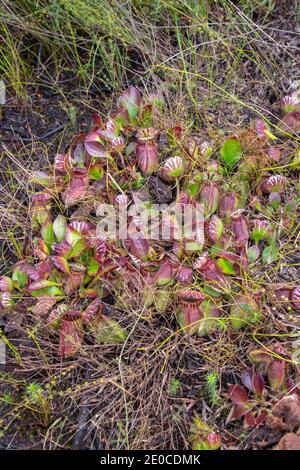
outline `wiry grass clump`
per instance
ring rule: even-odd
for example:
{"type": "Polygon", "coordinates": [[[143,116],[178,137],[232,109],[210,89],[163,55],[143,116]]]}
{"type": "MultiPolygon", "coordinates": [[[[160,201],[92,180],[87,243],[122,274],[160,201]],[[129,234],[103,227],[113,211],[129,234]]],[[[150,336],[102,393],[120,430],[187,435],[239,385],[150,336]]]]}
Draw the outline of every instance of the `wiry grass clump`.
{"type": "Polygon", "coordinates": [[[294,57],[293,34],[287,32],[299,13],[297,2],[282,2],[278,5],[273,1],[207,1],[175,0],[171,2],[160,1],[126,1],[90,0],[14,1],[4,0],[0,7],[1,34],[3,41],[0,69],[9,87],[24,99],[26,92],[25,84],[38,82],[63,94],[64,74],[75,76],[85,92],[101,92],[106,89],[118,93],[128,81],[154,88],[163,87],[167,93],[178,95],[178,112],[187,109],[186,104],[191,105],[199,124],[210,126],[225,95],[228,104],[235,103],[231,110],[242,109],[244,103],[265,113],[259,90],[271,96],[278,94],[278,83],[283,83],[287,75],[292,82],[297,69],[294,57]],[[281,14],[286,16],[289,28],[282,28],[279,21],[281,14]],[[255,86],[258,96],[254,96],[249,81],[255,86]],[[281,41],[280,32],[286,34],[287,41],[281,41]],[[199,100],[203,108],[199,110],[199,100]]]}
{"type": "MultiPolygon", "coordinates": [[[[137,88],[129,87],[121,96],[105,123],[97,113],[92,131],[75,136],[65,152],[57,155],[53,166],[43,171],[26,171],[23,183],[31,192],[26,223],[30,230],[25,240],[7,237],[19,261],[6,270],[0,281],[2,309],[10,328],[18,333],[15,338],[4,336],[16,371],[25,372],[32,385],[26,387],[24,379],[9,384],[15,394],[21,394],[23,406],[15,407],[17,416],[34,411],[40,424],[46,427],[43,445],[48,448],[78,446],[81,427],[86,429],[85,438],[90,447],[172,449],[191,447],[201,449],[238,445],[239,435],[233,440],[228,423],[244,416],[247,429],[260,427],[280,397],[291,391],[297,395],[297,363],[288,339],[298,334],[299,286],[296,279],[279,282],[284,264],[295,264],[293,257],[298,250],[299,212],[299,152],[295,133],[299,131],[299,96],[295,94],[282,100],[282,118],[273,129],[266,121],[258,120],[255,127],[240,130],[234,135],[211,134],[211,141],[203,141],[181,123],[172,121],[160,95],[142,96],[137,88]],[[167,203],[175,210],[169,222],[175,231],[180,210],[189,204],[194,218],[199,202],[204,207],[204,239],[198,231],[177,241],[171,229],[169,238],[162,241],[149,239],[138,215],[128,219],[129,230],[127,240],[105,240],[97,235],[99,203],[110,203],[116,208],[133,206],[134,201],[145,212],[153,213],[155,203],[167,203]],[[245,390],[232,384],[240,376],[257,398],[250,402],[245,390]],[[192,417],[202,409],[206,399],[207,424],[196,417],[189,433],[192,417]],[[235,406],[228,417],[226,391],[235,406]],[[265,391],[264,379],[267,375],[269,386],[265,391]]],[[[19,233],[12,219],[17,210],[6,223],[19,233]]]]}

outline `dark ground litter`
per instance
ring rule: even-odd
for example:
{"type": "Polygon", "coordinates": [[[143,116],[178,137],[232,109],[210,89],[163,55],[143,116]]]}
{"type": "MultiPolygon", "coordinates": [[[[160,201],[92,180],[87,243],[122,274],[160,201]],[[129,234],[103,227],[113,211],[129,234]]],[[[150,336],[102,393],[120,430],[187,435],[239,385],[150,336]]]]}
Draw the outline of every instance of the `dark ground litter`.
{"type": "MultiPolygon", "coordinates": [[[[57,360],[55,347],[45,343],[46,356],[53,361],[48,367],[58,379],[59,387],[53,385],[54,393],[51,424],[59,420],[53,431],[40,422],[41,413],[33,413],[26,407],[18,406],[18,402],[23,403],[25,386],[30,382],[44,382],[48,375],[47,365],[40,363],[35,343],[26,333],[27,329],[33,327],[32,319],[23,316],[13,325],[5,317],[1,323],[9,340],[22,351],[23,364],[19,364],[11,350],[7,348],[7,364],[0,367],[0,395],[12,393],[14,406],[0,401],[0,448],[21,449],[60,448],[89,448],[100,449],[125,445],[121,422],[118,441],[112,443],[105,440],[105,436],[112,436],[112,427],[119,420],[115,417],[120,414],[120,423],[125,411],[118,407],[122,400],[122,387],[115,387],[113,374],[119,371],[115,352],[108,347],[100,350],[93,344],[87,345],[87,351],[93,351],[94,357],[89,365],[87,354],[76,362],[61,363],[57,360]],[[103,422],[100,413],[109,406],[108,397],[115,395],[110,421],[103,422]],[[111,371],[112,378],[102,388],[101,377],[107,375],[111,371]],[[65,391],[75,390],[67,398],[63,396],[65,391]],[[84,382],[92,384],[85,391],[84,382]],[[13,371],[13,380],[8,376],[13,371]],[[62,415],[66,420],[61,424],[62,415]]],[[[18,162],[33,169],[45,169],[59,151],[65,149],[73,135],[90,127],[92,113],[100,110],[105,113],[109,106],[109,96],[105,89],[102,94],[98,88],[86,95],[83,90],[74,91],[74,79],[67,77],[59,86],[63,93],[57,93],[47,85],[28,87],[29,102],[20,104],[11,96],[2,110],[0,121],[0,139],[16,159],[9,162],[9,169],[20,178],[21,172],[18,162]]],[[[158,441],[144,442],[144,448],[185,448],[188,424],[195,411],[211,418],[210,408],[205,399],[199,397],[203,391],[204,361],[195,353],[194,342],[190,341],[181,351],[174,342],[167,352],[175,356],[166,364],[166,383],[162,384],[155,391],[155,373],[159,374],[159,366],[150,357],[148,374],[137,373],[137,382],[149,381],[149,389],[144,386],[145,399],[153,405],[145,405],[146,420],[151,424],[150,432],[154,434],[157,427],[165,428],[165,439],[158,433],[158,441]],[[177,397],[170,397],[168,380],[175,376],[182,385],[177,397]],[[159,400],[168,403],[171,417],[160,413],[159,400]],[[168,430],[172,427],[172,435],[168,430]]],[[[274,56],[285,64],[274,77],[273,86],[265,82],[254,62],[244,63],[241,72],[233,78],[235,93],[243,99],[276,116],[278,102],[282,96],[292,90],[299,78],[297,60],[286,54],[274,44],[274,56]]],[[[245,449],[268,449],[278,442],[282,433],[270,430],[264,426],[248,434],[245,439],[240,425],[234,424],[223,428],[228,408],[214,418],[224,435],[224,442],[229,448],[241,445],[245,449]]],[[[219,98],[217,108],[207,108],[211,126],[220,127],[229,132],[236,126],[249,124],[255,113],[246,107],[237,107],[236,103],[219,98]]],[[[299,26],[288,16],[280,21],[274,22],[274,26],[283,31],[275,31],[273,36],[281,45],[299,47],[299,26]]],[[[7,199],[7,192],[14,188],[11,184],[11,175],[7,171],[8,160],[0,160],[0,181],[3,200],[7,199]]],[[[141,345],[157,344],[166,337],[165,323],[155,317],[153,331],[162,331],[153,338],[146,338],[141,330],[141,345]]],[[[292,266],[279,273],[282,280],[294,281],[300,278],[300,269],[292,266]]],[[[139,360],[136,350],[127,349],[123,366],[131,370],[134,359],[139,360]]],[[[227,370],[223,377],[223,385],[237,382],[236,375],[227,370]]],[[[7,258],[11,255],[10,247],[5,243],[0,250],[7,258]]],[[[137,407],[136,398],[129,397],[128,406],[137,407]]],[[[26,212],[26,196],[20,190],[16,196],[23,198],[26,212]]],[[[299,256],[295,255],[288,263],[299,262],[299,256]]],[[[0,269],[4,272],[7,267],[6,262],[0,269]]],[[[202,344],[203,339],[196,339],[197,343],[202,344]]],[[[43,339],[39,338],[40,344],[43,349],[43,339]]],[[[140,419],[134,413],[132,419],[140,419]]],[[[160,367],[164,360],[161,356],[160,367]]]]}

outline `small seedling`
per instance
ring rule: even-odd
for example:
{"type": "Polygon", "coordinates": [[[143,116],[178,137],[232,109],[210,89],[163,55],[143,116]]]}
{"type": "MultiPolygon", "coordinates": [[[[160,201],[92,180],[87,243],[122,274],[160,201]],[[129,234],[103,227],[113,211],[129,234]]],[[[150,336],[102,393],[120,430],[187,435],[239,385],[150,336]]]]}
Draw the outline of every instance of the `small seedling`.
{"type": "Polygon", "coordinates": [[[176,378],[172,378],[172,379],[170,383],[170,392],[169,392],[172,397],[176,396],[180,390],[182,385],[180,380],[176,378]]]}
{"type": "Polygon", "coordinates": [[[25,392],[25,404],[27,401],[27,407],[36,412],[42,416],[42,421],[45,426],[49,425],[51,414],[51,408],[49,400],[45,391],[41,385],[35,382],[32,382],[27,385],[25,392]]]}
{"type": "Polygon", "coordinates": [[[211,406],[216,406],[219,402],[220,398],[218,388],[219,384],[219,380],[218,376],[217,371],[212,371],[208,373],[207,374],[205,380],[205,386],[207,394],[208,394],[211,406]]]}

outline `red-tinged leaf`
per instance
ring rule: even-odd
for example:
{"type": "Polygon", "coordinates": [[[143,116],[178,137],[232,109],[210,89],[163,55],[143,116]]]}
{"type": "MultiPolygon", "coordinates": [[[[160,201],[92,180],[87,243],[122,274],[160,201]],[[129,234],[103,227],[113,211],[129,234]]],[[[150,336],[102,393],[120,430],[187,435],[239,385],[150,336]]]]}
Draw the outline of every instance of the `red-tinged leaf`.
{"type": "Polygon", "coordinates": [[[261,188],[263,192],[268,194],[271,193],[280,193],[285,190],[286,183],[286,179],[284,176],[280,175],[272,175],[272,176],[265,178],[261,184],[261,188]]]}
{"type": "Polygon", "coordinates": [[[236,193],[231,191],[232,192],[226,192],[223,196],[222,194],[219,203],[219,207],[218,209],[220,217],[227,219],[229,219],[238,208],[239,204],[239,201],[238,197],[236,193]]]}
{"type": "Polygon", "coordinates": [[[269,150],[268,151],[268,156],[271,161],[278,162],[280,161],[281,153],[280,149],[274,146],[270,146],[269,150]]]}
{"type": "Polygon", "coordinates": [[[191,335],[196,333],[200,325],[200,320],[204,317],[202,312],[197,305],[191,304],[187,304],[182,307],[177,316],[177,319],[179,324],[183,330],[183,333],[187,333],[191,335]]]}
{"type": "Polygon", "coordinates": [[[158,286],[163,286],[171,282],[172,281],[177,270],[177,266],[176,268],[168,259],[164,261],[163,261],[160,267],[153,277],[153,282],[158,286]]]}
{"type": "Polygon", "coordinates": [[[256,122],[256,131],[258,135],[261,139],[266,139],[267,137],[267,133],[268,129],[267,125],[263,120],[259,119],[257,119],[256,122]]]}
{"type": "Polygon", "coordinates": [[[201,276],[206,282],[211,284],[211,287],[217,291],[221,291],[229,287],[229,283],[217,265],[214,260],[210,259],[207,254],[204,254],[195,261],[194,265],[195,269],[199,272],[201,276]]]}
{"type": "Polygon", "coordinates": [[[63,241],[55,246],[55,251],[57,255],[57,256],[62,257],[66,257],[69,253],[71,249],[71,247],[64,239],[63,241]]]}
{"type": "MultiPolygon", "coordinates": [[[[100,130],[99,133],[100,138],[106,142],[112,143],[115,139],[118,139],[118,137],[116,133],[115,134],[115,129],[113,130],[100,130]]],[[[124,140],[121,136],[120,138],[123,143],[124,143],[124,140]]]]}
{"type": "Polygon", "coordinates": [[[175,279],[180,282],[185,283],[191,281],[193,273],[192,269],[191,268],[180,266],[176,274],[175,279]]]}
{"type": "Polygon", "coordinates": [[[292,378],[288,377],[285,382],[285,387],[287,391],[288,394],[297,394],[299,391],[299,384],[295,384],[294,380],[292,378]]]}
{"type": "Polygon", "coordinates": [[[215,215],[213,215],[210,220],[207,227],[208,231],[208,236],[211,242],[215,243],[219,240],[223,232],[223,223],[219,217],[215,215]]]}
{"type": "Polygon", "coordinates": [[[9,292],[13,291],[14,287],[13,285],[13,281],[10,277],[6,276],[2,276],[0,279],[0,290],[3,292],[9,292]]]}
{"type": "Polygon", "coordinates": [[[97,298],[98,299],[93,300],[90,305],[86,308],[82,315],[83,321],[85,323],[89,323],[96,315],[101,313],[103,305],[101,300],[97,298]]]}
{"type": "Polygon", "coordinates": [[[63,193],[62,197],[63,201],[67,207],[71,206],[76,204],[83,199],[86,193],[86,188],[85,184],[77,187],[70,187],[63,193]]]}
{"type": "Polygon", "coordinates": [[[82,236],[78,231],[74,229],[69,226],[66,231],[65,237],[65,241],[67,242],[70,247],[74,247],[78,241],[82,238],[82,236]]]}
{"type": "Polygon", "coordinates": [[[256,394],[258,397],[262,397],[265,387],[265,383],[262,374],[258,373],[253,376],[253,390],[256,394]]]}
{"type": "MultiPolygon", "coordinates": [[[[95,138],[97,137],[89,135],[85,140],[84,144],[86,152],[92,157],[97,158],[105,158],[107,154],[105,148],[101,142],[95,138]]],[[[98,134],[98,139],[100,139],[99,136],[98,134]]]]}
{"type": "Polygon", "coordinates": [[[72,171],[71,180],[68,189],[63,193],[62,198],[66,206],[70,206],[75,204],[79,202],[85,195],[88,187],[89,181],[88,172],[87,168],[74,168],[72,171]]]}
{"type": "Polygon", "coordinates": [[[0,295],[1,305],[5,308],[9,308],[13,306],[14,305],[14,301],[12,297],[12,293],[10,292],[2,292],[4,293],[0,293],[0,295]]]}
{"type": "MultiPolygon", "coordinates": [[[[90,232],[91,228],[91,225],[88,223],[84,221],[77,220],[73,220],[69,225],[69,229],[73,229],[80,234],[86,235],[90,232]]],[[[66,238],[67,240],[67,237],[66,238]]]]}
{"type": "Polygon", "coordinates": [[[49,287],[52,287],[60,285],[56,282],[47,280],[40,280],[30,284],[27,289],[28,289],[29,292],[31,292],[49,287]]]}
{"type": "Polygon", "coordinates": [[[248,390],[253,391],[253,371],[250,369],[243,369],[241,372],[240,377],[243,384],[248,390]]]}
{"type": "Polygon", "coordinates": [[[148,175],[155,171],[158,167],[159,162],[158,153],[158,148],[157,143],[152,141],[148,142],[138,142],[136,149],[136,155],[138,160],[138,164],[144,175],[148,175]]]}
{"type": "Polygon", "coordinates": [[[104,127],[103,121],[100,115],[96,113],[95,112],[92,116],[94,122],[97,127],[102,128],[104,127]]]}
{"type": "Polygon", "coordinates": [[[171,130],[171,131],[176,139],[179,140],[180,140],[183,134],[183,130],[184,130],[182,126],[178,125],[174,127],[171,130]]]}
{"type": "Polygon", "coordinates": [[[293,306],[297,309],[300,310],[300,286],[299,286],[292,290],[291,294],[291,298],[293,306]]]}
{"type": "Polygon", "coordinates": [[[43,279],[44,273],[41,272],[37,269],[33,267],[27,270],[29,271],[27,272],[29,279],[30,279],[34,281],[38,280],[43,279]]]}
{"type": "Polygon", "coordinates": [[[67,309],[68,308],[67,304],[60,304],[54,309],[53,309],[48,317],[46,324],[46,326],[50,326],[55,328],[57,329],[60,325],[63,314],[67,309]]]}
{"type": "Polygon", "coordinates": [[[129,242],[129,247],[130,253],[138,258],[143,261],[147,261],[149,254],[150,248],[150,244],[148,240],[138,235],[134,238],[131,238],[129,242]]]}
{"type": "Polygon", "coordinates": [[[280,103],[281,109],[282,109],[284,113],[288,113],[297,110],[298,107],[299,109],[299,99],[296,92],[291,95],[287,95],[283,97],[280,103]]]}
{"type": "Polygon", "coordinates": [[[250,411],[246,413],[244,417],[244,427],[247,428],[254,428],[256,425],[256,420],[254,414],[250,411]]]}
{"type": "Polygon", "coordinates": [[[239,213],[232,215],[231,222],[232,226],[232,230],[235,236],[236,242],[238,246],[244,246],[247,244],[249,237],[248,223],[246,217],[243,215],[239,213]]]}
{"type": "Polygon", "coordinates": [[[98,291],[96,289],[88,288],[89,289],[85,289],[81,290],[81,296],[85,298],[94,298],[98,297],[98,291]]]}
{"type": "Polygon", "coordinates": [[[55,266],[63,272],[67,274],[70,274],[70,269],[68,261],[65,258],[57,256],[52,256],[51,258],[53,261],[55,266]]]}
{"type": "Polygon", "coordinates": [[[283,117],[283,118],[280,125],[280,128],[282,132],[293,133],[293,132],[298,133],[300,130],[300,111],[293,111],[288,113],[283,117]]]}
{"type": "Polygon", "coordinates": [[[96,256],[97,261],[101,262],[105,256],[107,252],[107,244],[106,240],[102,238],[98,238],[96,242],[96,256]]]}
{"type": "Polygon", "coordinates": [[[33,250],[33,253],[35,257],[42,260],[42,259],[46,259],[47,258],[47,254],[42,251],[38,245],[36,245],[33,250]]]}
{"type": "Polygon", "coordinates": [[[74,292],[79,288],[83,281],[85,277],[85,273],[83,272],[76,272],[72,271],[66,281],[65,288],[65,292],[66,294],[70,294],[74,292]]]}
{"type": "Polygon", "coordinates": [[[81,310],[71,309],[67,309],[63,314],[63,319],[69,321],[76,321],[80,319],[81,319],[82,315],[82,311],[81,310]]]}
{"type": "Polygon", "coordinates": [[[42,207],[42,206],[46,207],[50,207],[52,205],[50,204],[49,204],[53,197],[52,195],[46,192],[38,192],[33,195],[31,199],[33,205],[42,207]]]}
{"type": "Polygon", "coordinates": [[[36,244],[45,255],[49,255],[50,253],[50,249],[47,244],[46,244],[44,240],[40,239],[38,239],[36,244]]]}
{"type": "Polygon", "coordinates": [[[268,365],[268,369],[267,371],[268,375],[268,379],[271,387],[276,391],[280,388],[284,381],[285,377],[285,361],[278,360],[274,360],[268,365]]]}
{"type": "Polygon", "coordinates": [[[264,423],[265,420],[268,414],[269,413],[265,410],[263,410],[257,415],[256,420],[256,427],[257,427],[264,423]]]}
{"type": "Polygon", "coordinates": [[[200,201],[204,206],[204,210],[205,216],[208,216],[212,214],[217,210],[220,194],[220,192],[218,184],[214,181],[210,181],[210,182],[204,184],[201,189],[200,192],[200,201]]]}
{"type": "Polygon", "coordinates": [[[52,271],[53,265],[51,258],[46,258],[48,259],[39,262],[36,266],[37,269],[40,276],[39,278],[41,279],[45,279],[48,278],[52,271]]]}
{"type": "Polygon", "coordinates": [[[231,409],[226,420],[226,424],[227,424],[241,418],[242,417],[248,412],[248,408],[244,406],[234,405],[231,409]]]}
{"type": "Polygon", "coordinates": [[[218,433],[210,433],[206,438],[206,449],[209,450],[218,450],[221,446],[221,435],[218,433]]]}
{"type": "Polygon", "coordinates": [[[34,255],[41,260],[45,260],[50,255],[50,251],[48,247],[44,241],[39,239],[39,240],[36,241],[34,248],[34,255]]]}
{"type": "Polygon", "coordinates": [[[87,269],[85,265],[81,263],[74,262],[70,262],[69,264],[71,269],[73,270],[71,271],[78,272],[85,272],[87,269]]]}
{"type": "Polygon", "coordinates": [[[28,269],[28,278],[32,281],[38,281],[41,279],[47,279],[47,278],[49,275],[42,272],[32,266],[31,269],[28,269]]]}
{"type": "Polygon", "coordinates": [[[133,104],[139,107],[141,105],[142,101],[142,97],[141,93],[139,89],[131,85],[119,96],[118,101],[118,106],[126,106],[128,103],[133,104]]]}
{"type": "Polygon", "coordinates": [[[241,256],[229,251],[219,250],[218,250],[216,254],[219,258],[223,258],[228,260],[233,261],[239,264],[242,264],[242,260],[241,256]]]}
{"type": "Polygon", "coordinates": [[[124,138],[120,136],[118,136],[113,139],[111,143],[111,149],[115,151],[119,151],[119,152],[124,148],[125,144],[126,143],[124,138]]]}
{"type": "Polygon", "coordinates": [[[197,414],[193,419],[190,427],[189,434],[189,442],[190,440],[192,450],[215,450],[221,447],[221,438],[220,434],[215,432],[204,420],[203,422],[197,414]]]}
{"type": "Polygon", "coordinates": [[[85,144],[86,143],[90,143],[97,142],[101,144],[103,144],[103,142],[101,138],[100,137],[99,132],[100,134],[100,129],[95,129],[95,128],[87,134],[84,139],[85,144]]]}
{"type": "Polygon", "coordinates": [[[38,301],[35,306],[31,308],[32,313],[37,316],[39,316],[47,314],[57,302],[57,299],[54,297],[45,297],[38,300],[38,301]]]}
{"type": "Polygon", "coordinates": [[[59,154],[55,156],[54,166],[55,170],[61,173],[66,173],[70,168],[69,156],[64,154],[59,154]]]}
{"type": "Polygon", "coordinates": [[[126,109],[119,109],[115,114],[114,112],[112,116],[114,120],[114,121],[118,126],[118,127],[122,129],[126,128],[127,125],[128,127],[129,121],[129,117],[128,113],[126,109]]]}
{"type": "Polygon", "coordinates": [[[174,156],[176,157],[171,157],[169,158],[165,161],[163,166],[160,171],[160,176],[164,181],[172,183],[173,182],[177,179],[183,175],[185,167],[184,162],[182,158],[178,156],[174,156]]]}
{"type": "Polygon", "coordinates": [[[266,350],[262,349],[255,349],[257,350],[252,350],[249,355],[250,355],[250,359],[255,363],[261,363],[270,364],[273,360],[274,358],[272,354],[266,350]]]}
{"type": "Polygon", "coordinates": [[[62,320],[60,331],[59,354],[62,359],[65,359],[74,356],[79,349],[82,343],[83,336],[83,332],[80,321],[72,322],[66,320],[62,320]]]}
{"type": "Polygon", "coordinates": [[[228,387],[228,398],[236,405],[243,406],[245,407],[248,403],[248,395],[245,389],[239,385],[235,384],[230,384],[228,387]]]}
{"type": "Polygon", "coordinates": [[[291,356],[288,352],[282,345],[282,344],[277,341],[273,346],[272,348],[274,352],[278,353],[278,354],[287,358],[291,358],[291,356]]]}
{"type": "Polygon", "coordinates": [[[27,260],[22,260],[22,261],[15,264],[14,266],[18,268],[19,271],[27,273],[29,278],[30,279],[35,281],[41,279],[42,277],[42,275],[37,268],[32,266],[27,260]]]}

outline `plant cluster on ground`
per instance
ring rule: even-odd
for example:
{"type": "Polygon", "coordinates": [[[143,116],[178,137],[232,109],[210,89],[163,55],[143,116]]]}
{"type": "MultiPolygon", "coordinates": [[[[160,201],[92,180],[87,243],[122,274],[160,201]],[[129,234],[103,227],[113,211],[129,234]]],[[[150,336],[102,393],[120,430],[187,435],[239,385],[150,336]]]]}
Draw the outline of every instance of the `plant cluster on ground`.
{"type": "Polygon", "coordinates": [[[2,1],[0,8],[0,136],[1,142],[0,165],[0,340],[6,363],[0,365],[0,448],[88,449],[300,449],[299,359],[300,263],[299,249],[300,161],[300,100],[298,74],[297,2],[249,1],[138,1],[2,1]],[[117,215],[117,229],[124,228],[127,236],[103,236],[98,228],[117,215]],[[185,210],[189,215],[188,231],[177,237],[185,210]],[[152,222],[151,230],[145,223],[145,214],[152,222]]]}

